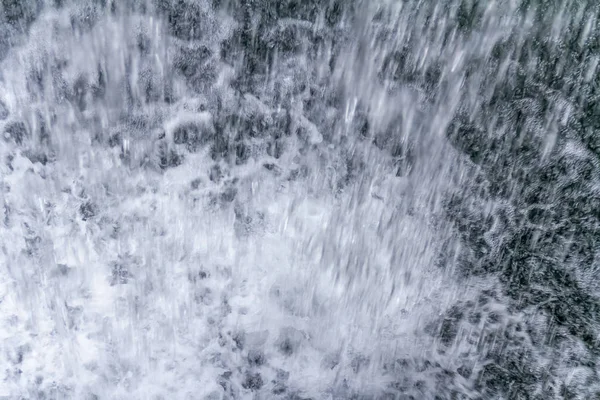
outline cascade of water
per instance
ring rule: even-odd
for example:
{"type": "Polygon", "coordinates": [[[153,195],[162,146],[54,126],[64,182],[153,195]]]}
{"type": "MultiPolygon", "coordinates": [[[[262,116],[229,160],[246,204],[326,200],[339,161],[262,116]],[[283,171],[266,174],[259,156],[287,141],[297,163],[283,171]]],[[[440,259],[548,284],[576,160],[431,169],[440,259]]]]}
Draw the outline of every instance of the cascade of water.
{"type": "Polygon", "coordinates": [[[600,140],[598,117],[599,7],[593,1],[499,0],[392,1],[332,0],[1,0],[0,5],[0,195],[3,211],[0,226],[0,399],[180,399],[588,399],[600,396],[599,360],[600,140]]]}

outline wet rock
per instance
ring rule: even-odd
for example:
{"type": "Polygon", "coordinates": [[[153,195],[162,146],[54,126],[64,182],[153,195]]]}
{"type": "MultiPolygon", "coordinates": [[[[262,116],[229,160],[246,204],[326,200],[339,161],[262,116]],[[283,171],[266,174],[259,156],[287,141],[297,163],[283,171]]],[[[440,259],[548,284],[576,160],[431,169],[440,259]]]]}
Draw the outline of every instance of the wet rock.
{"type": "Polygon", "coordinates": [[[259,229],[263,227],[265,217],[263,213],[259,212],[251,212],[243,207],[238,203],[234,208],[235,219],[234,226],[235,231],[237,236],[240,237],[246,236],[259,229]]]}
{"type": "Polygon", "coordinates": [[[395,80],[400,80],[406,82],[413,82],[416,78],[415,74],[409,71],[413,68],[408,68],[412,62],[409,48],[406,46],[400,50],[397,50],[388,54],[384,60],[380,73],[380,78],[389,78],[395,80]]]}
{"type": "Polygon", "coordinates": [[[244,143],[242,142],[238,142],[234,144],[235,154],[235,164],[237,165],[241,165],[246,163],[250,157],[250,150],[248,146],[244,143]]]}
{"type": "Polygon", "coordinates": [[[194,273],[195,272],[190,272],[188,275],[188,280],[189,278],[190,282],[195,283],[201,280],[207,279],[210,275],[209,273],[203,270],[198,271],[194,273]]]}
{"type": "Polygon", "coordinates": [[[29,238],[25,238],[26,249],[26,253],[31,256],[37,254],[41,248],[42,242],[42,241],[41,237],[37,236],[29,238]]]}
{"type": "Polygon", "coordinates": [[[233,187],[228,187],[220,194],[219,198],[221,202],[226,203],[230,203],[234,201],[236,197],[238,191],[237,188],[233,187]]]}
{"type": "Polygon", "coordinates": [[[57,264],[56,268],[52,273],[53,276],[67,276],[69,273],[71,269],[67,265],[63,264],[57,264]]]}
{"type": "Polygon", "coordinates": [[[457,372],[458,374],[465,378],[469,378],[471,376],[472,372],[473,369],[470,367],[465,365],[458,367],[457,372]]]}
{"type": "MultiPolygon", "coordinates": [[[[218,383],[223,389],[226,393],[232,393],[233,391],[233,386],[230,381],[232,375],[232,371],[228,370],[223,373],[218,377],[217,381],[218,383]]],[[[235,399],[235,396],[230,397],[235,399]]]]}
{"type": "Polygon", "coordinates": [[[120,146],[122,142],[122,134],[119,132],[117,132],[109,137],[108,142],[109,147],[114,148],[112,147],[120,146]]]}
{"type": "Polygon", "coordinates": [[[79,210],[83,221],[87,221],[88,219],[92,218],[97,215],[98,211],[98,209],[97,205],[92,202],[88,201],[80,205],[79,210]]]}
{"type": "Polygon", "coordinates": [[[222,316],[224,317],[232,313],[232,308],[228,300],[225,296],[222,296],[220,307],[220,311],[222,316]]]}
{"type": "Polygon", "coordinates": [[[308,167],[306,165],[302,165],[302,166],[291,171],[290,171],[289,175],[288,180],[293,181],[295,181],[299,179],[306,178],[310,172],[308,167]]]}
{"type": "Polygon", "coordinates": [[[31,349],[29,345],[21,345],[16,348],[8,353],[8,357],[13,364],[14,365],[19,365],[23,362],[25,354],[30,353],[31,349]]]}
{"type": "Polygon", "coordinates": [[[4,59],[13,45],[17,42],[17,38],[19,34],[19,29],[12,25],[8,23],[4,22],[0,18],[0,60],[4,59]]]}
{"type": "MultiPolygon", "coordinates": [[[[279,18],[287,18],[310,21],[314,21],[318,14],[321,10],[321,6],[326,6],[317,0],[304,1],[300,0],[292,0],[274,1],[270,0],[265,7],[272,7],[279,18]]],[[[326,4],[331,2],[325,2],[326,4]]]]}
{"type": "Polygon", "coordinates": [[[194,179],[190,184],[190,188],[191,186],[192,190],[196,190],[201,186],[203,182],[202,179],[198,178],[196,179],[194,179]]]}
{"type": "Polygon", "coordinates": [[[419,394],[424,394],[426,390],[427,386],[427,384],[425,381],[421,380],[417,380],[413,385],[419,394]]]}
{"type": "Polygon", "coordinates": [[[298,330],[292,327],[283,328],[280,332],[280,335],[276,342],[276,346],[281,353],[286,356],[289,356],[295,353],[300,347],[305,340],[304,334],[298,330]]]}
{"type": "Polygon", "coordinates": [[[29,137],[29,133],[27,127],[24,122],[12,122],[8,124],[5,128],[4,133],[4,139],[9,140],[14,142],[18,145],[22,145],[25,140],[29,137]]]}
{"type": "Polygon", "coordinates": [[[471,32],[474,28],[476,26],[481,23],[482,17],[482,13],[481,6],[479,2],[460,2],[456,17],[457,19],[457,26],[460,31],[465,32],[471,32]]]}
{"type": "Polygon", "coordinates": [[[267,154],[272,157],[279,159],[283,154],[284,153],[285,147],[284,143],[282,139],[277,139],[268,143],[267,150],[267,154]]]}
{"type": "Polygon", "coordinates": [[[456,305],[451,307],[441,324],[439,334],[440,341],[447,346],[451,344],[455,339],[458,333],[460,324],[464,313],[460,306],[456,305]]]}
{"type": "Polygon", "coordinates": [[[279,369],[277,369],[276,372],[276,378],[278,382],[284,382],[288,380],[290,375],[291,374],[287,371],[279,369]]]}
{"type": "Polygon", "coordinates": [[[279,26],[274,31],[268,41],[267,46],[277,50],[279,54],[290,55],[297,53],[302,49],[302,45],[307,36],[304,32],[302,28],[289,24],[291,25],[285,25],[279,26]]]}
{"type": "Polygon", "coordinates": [[[214,61],[210,61],[203,65],[201,69],[202,71],[187,79],[188,87],[196,93],[200,94],[205,93],[212,88],[215,83],[219,73],[218,68],[218,64],[214,61]]]}
{"type": "Polygon", "coordinates": [[[6,21],[12,25],[26,29],[35,19],[43,7],[43,2],[39,0],[26,1],[20,0],[2,0],[0,4],[2,5],[3,16],[6,21]]]}
{"type": "Polygon", "coordinates": [[[10,114],[10,113],[7,106],[6,105],[1,99],[0,102],[0,120],[4,120],[7,119],[10,114]]]}
{"type": "Polygon", "coordinates": [[[476,164],[483,162],[489,145],[486,134],[482,129],[472,122],[467,121],[465,116],[462,118],[457,118],[448,129],[448,136],[453,145],[469,156],[470,159],[476,164]]]}
{"type": "Polygon", "coordinates": [[[501,316],[496,312],[490,312],[487,317],[486,322],[488,324],[492,324],[490,325],[496,324],[501,321],[501,316]]]}
{"type": "Polygon", "coordinates": [[[219,183],[224,175],[222,171],[220,165],[216,164],[211,167],[211,168],[209,172],[209,177],[210,181],[217,183],[219,183]]]}
{"type": "Polygon", "coordinates": [[[223,372],[220,376],[224,378],[225,379],[229,379],[232,375],[232,371],[227,371],[223,372]]]}
{"type": "Polygon", "coordinates": [[[529,373],[522,371],[513,364],[511,368],[504,368],[503,366],[493,363],[484,365],[477,377],[476,384],[476,388],[481,390],[486,397],[493,397],[498,394],[510,392],[519,397],[525,397],[535,382],[535,376],[529,373]]]}
{"type": "Polygon", "coordinates": [[[404,177],[409,176],[413,168],[415,161],[415,157],[411,148],[403,147],[399,155],[395,157],[394,163],[394,167],[396,170],[396,177],[404,177]]]}
{"type": "Polygon", "coordinates": [[[212,160],[217,161],[223,159],[227,159],[230,151],[229,139],[225,136],[225,132],[222,127],[217,124],[216,129],[217,132],[214,138],[214,140],[211,146],[211,156],[212,160]]]}
{"type": "Polygon", "coordinates": [[[173,131],[173,143],[180,145],[185,145],[188,150],[192,152],[197,151],[200,147],[200,146],[205,144],[212,138],[212,134],[210,128],[200,123],[189,122],[177,126],[173,131]]]}
{"type": "Polygon", "coordinates": [[[198,48],[181,48],[174,61],[174,65],[177,71],[179,71],[185,78],[190,79],[200,75],[206,74],[206,63],[211,58],[212,54],[211,50],[206,46],[202,46],[198,48]]]}
{"type": "Polygon", "coordinates": [[[114,262],[111,269],[111,274],[110,285],[112,286],[124,284],[127,284],[129,280],[132,276],[125,265],[121,262],[114,262]]]}
{"type": "Polygon", "coordinates": [[[169,81],[161,76],[154,70],[150,67],[140,70],[138,84],[142,92],[141,98],[143,99],[145,104],[164,101],[169,104],[168,96],[170,88],[168,87],[169,81]]]}
{"type": "Polygon", "coordinates": [[[260,374],[261,373],[246,373],[245,377],[242,383],[242,387],[253,391],[259,390],[264,384],[263,380],[260,374]]]}
{"type": "Polygon", "coordinates": [[[85,111],[87,106],[86,97],[89,89],[89,85],[87,80],[85,76],[79,76],[76,80],[73,86],[73,100],[76,105],[80,111],[85,111]]]}
{"type": "Polygon", "coordinates": [[[324,369],[333,369],[338,365],[340,361],[340,356],[337,354],[331,353],[324,356],[321,363],[321,367],[324,369]]]}
{"type": "Polygon", "coordinates": [[[482,318],[482,313],[479,311],[471,311],[468,315],[467,319],[469,323],[476,325],[477,323],[478,325],[482,318]]]}
{"type": "Polygon", "coordinates": [[[42,152],[28,152],[24,155],[33,163],[39,163],[43,165],[47,164],[49,160],[49,158],[47,154],[42,152]]]}
{"type": "Polygon", "coordinates": [[[273,394],[278,395],[285,393],[287,391],[287,387],[285,384],[279,383],[275,383],[273,387],[272,392],[273,394]]]}
{"type": "Polygon", "coordinates": [[[281,174],[281,168],[276,165],[277,164],[271,163],[265,163],[264,162],[263,167],[269,171],[271,171],[277,176],[281,174]]]}
{"type": "Polygon", "coordinates": [[[366,357],[362,355],[357,355],[359,356],[354,357],[351,362],[351,367],[354,373],[358,373],[369,364],[370,360],[366,357]]]}
{"type": "Polygon", "coordinates": [[[250,350],[248,353],[247,359],[250,366],[260,366],[262,365],[267,361],[263,352],[259,350],[250,350]]]}
{"type": "Polygon", "coordinates": [[[96,81],[91,83],[90,87],[90,91],[94,100],[99,100],[105,97],[106,91],[106,83],[105,74],[101,66],[98,66],[97,71],[97,77],[96,81]]]}
{"type": "Polygon", "coordinates": [[[244,332],[237,332],[232,335],[232,338],[236,346],[239,350],[243,350],[246,343],[246,336],[244,332]]]}
{"type": "Polygon", "coordinates": [[[184,157],[178,153],[173,149],[171,149],[165,144],[167,143],[162,143],[159,147],[159,167],[164,170],[169,168],[173,168],[178,166],[182,164],[184,160],[184,157]]]}
{"type": "Polygon", "coordinates": [[[208,14],[208,10],[204,8],[204,3],[187,0],[158,0],[158,9],[165,13],[170,33],[177,38],[184,40],[197,40],[203,38],[207,30],[211,20],[208,14]]]}

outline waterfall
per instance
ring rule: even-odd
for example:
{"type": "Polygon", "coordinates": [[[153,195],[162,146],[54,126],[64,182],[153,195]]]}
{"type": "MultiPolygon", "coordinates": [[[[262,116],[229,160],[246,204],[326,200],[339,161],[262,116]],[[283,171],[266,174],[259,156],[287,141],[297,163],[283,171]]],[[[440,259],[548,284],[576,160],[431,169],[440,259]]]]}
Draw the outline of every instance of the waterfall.
{"type": "Polygon", "coordinates": [[[291,400],[394,399],[592,399],[600,396],[600,131],[600,4],[585,0],[1,0],[0,13],[0,399],[287,399],[291,400]]]}

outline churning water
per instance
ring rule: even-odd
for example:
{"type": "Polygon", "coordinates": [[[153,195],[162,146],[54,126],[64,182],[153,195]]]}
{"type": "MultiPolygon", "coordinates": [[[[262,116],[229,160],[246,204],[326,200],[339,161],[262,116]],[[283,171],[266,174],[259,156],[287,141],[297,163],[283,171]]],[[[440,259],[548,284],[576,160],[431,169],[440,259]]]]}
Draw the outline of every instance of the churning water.
{"type": "Polygon", "coordinates": [[[600,399],[600,74],[600,8],[594,0],[2,0],[0,12],[0,399],[600,399]]]}

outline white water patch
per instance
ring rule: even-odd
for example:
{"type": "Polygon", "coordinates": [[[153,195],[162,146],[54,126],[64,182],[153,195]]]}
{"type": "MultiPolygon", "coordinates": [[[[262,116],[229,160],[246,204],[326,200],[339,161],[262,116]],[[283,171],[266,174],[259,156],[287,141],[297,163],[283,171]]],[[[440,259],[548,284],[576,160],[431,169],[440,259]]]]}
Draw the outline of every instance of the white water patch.
{"type": "MultiPolygon", "coordinates": [[[[322,367],[332,356],[349,371],[354,354],[367,354],[375,360],[391,357],[390,350],[412,353],[423,340],[419,332],[426,319],[445,305],[453,289],[432,266],[435,244],[431,238],[435,235],[414,218],[399,219],[377,198],[368,199],[356,212],[349,212],[348,200],[322,196],[307,196],[301,182],[274,192],[273,183],[261,176],[247,177],[237,185],[240,190],[248,190],[245,207],[256,212],[257,221],[241,226],[236,222],[233,207],[214,211],[195,205],[190,198],[184,165],[161,176],[140,175],[121,180],[120,192],[106,198],[111,205],[101,217],[120,225],[119,239],[112,239],[99,222],[80,223],[69,217],[68,209],[59,210],[50,226],[42,228],[48,258],[35,264],[21,264],[15,281],[23,283],[36,276],[47,277],[40,282],[29,284],[23,296],[3,303],[6,318],[12,318],[9,309],[21,310],[21,324],[34,324],[30,331],[36,339],[19,334],[20,340],[33,347],[22,370],[26,386],[14,385],[11,394],[22,393],[17,389],[32,386],[37,374],[70,387],[69,392],[80,395],[89,390],[101,397],[118,398],[125,394],[139,398],[156,395],[210,393],[219,374],[236,364],[239,354],[224,351],[219,345],[219,333],[243,331],[248,337],[266,331],[264,343],[258,343],[272,367],[289,371],[291,384],[312,388],[310,395],[319,397],[346,373],[322,367]],[[111,286],[110,264],[122,255],[128,255],[129,284],[111,286]],[[301,348],[291,357],[283,357],[278,349],[281,332],[291,329],[297,333],[301,348]],[[67,267],[67,272],[54,272],[51,260],[67,267]],[[39,355],[54,352],[53,359],[43,363],[39,355]],[[377,228],[387,222],[393,226],[378,234],[377,228]],[[48,321],[45,328],[31,319],[48,321]],[[190,283],[190,276],[197,276],[199,284],[190,283]]],[[[357,388],[382,385],[375,365],[354,382],[357,388]]],[[[37,184],[37,195],[51,202],[60,201],[62,192],[37,184]]],[[[12,204],[27,196],[13,192],[8,201],[12,204]]],[[[14,263],[23,258],[13,253],[7,260],[14,263]]]]}

